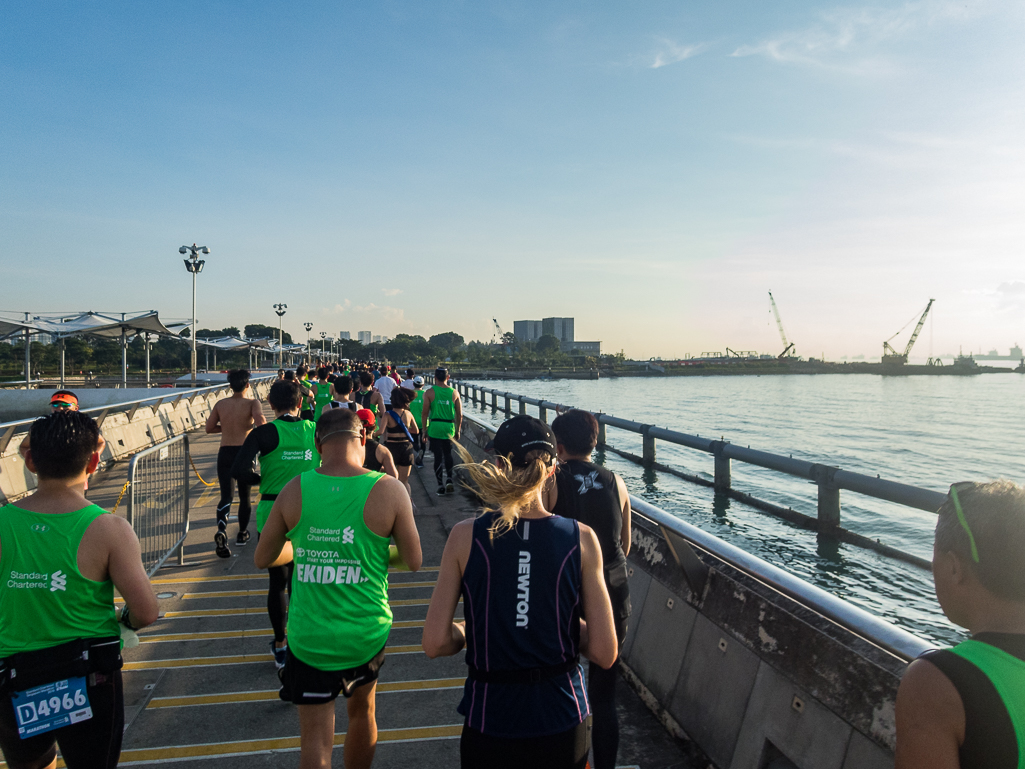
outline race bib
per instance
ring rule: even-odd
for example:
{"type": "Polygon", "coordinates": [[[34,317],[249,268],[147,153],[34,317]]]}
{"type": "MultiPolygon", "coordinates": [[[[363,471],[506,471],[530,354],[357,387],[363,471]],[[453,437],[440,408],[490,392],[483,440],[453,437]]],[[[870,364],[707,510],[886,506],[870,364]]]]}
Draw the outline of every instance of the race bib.
{"type": "Polygon", "coordinates": [[[87,692],[85,677],[77,677],[62,680],[14,693],[11,697],[15,712],[19,735],[23,739],[93,718],[87,692]]]}

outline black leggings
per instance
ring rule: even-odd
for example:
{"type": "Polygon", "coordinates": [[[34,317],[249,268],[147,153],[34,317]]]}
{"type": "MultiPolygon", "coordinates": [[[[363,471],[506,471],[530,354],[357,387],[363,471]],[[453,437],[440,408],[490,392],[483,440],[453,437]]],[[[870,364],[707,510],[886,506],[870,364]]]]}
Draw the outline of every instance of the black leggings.
{"type": "Polygon", "coordinates": [[[443,466],[448,479],[452,479],[453,462],[452,447],[452,441],[448,439],[434,438],[428,438],[434,458],[434,470],[438,484],[442,486],[443,480],[443,466]]]}
{"type": "Polygon", "coordinates": [[[293,561],[283,566],[269,568],[269,583],[267,607],[274,633],[274,640],[279,643],[284,641],[286,637],[285,633],[293,566],[293,561]]]}
{"type": "Polygon", "coordinates": [[[587,764],[592,719],[588,718],[576,727],[562,733],[537,737],[507,738],[486,735],[465,725],[462,731],[460,746],[461,769],[468,769],[556,769],[583,769],[587,764]]]}
{"type": "MultiPolygon", "coordinates": [[[[231,470],[236,457],[242,446],[221,446],[217,456],[217,472],[220,489],[220,499],[218,503],[216,513],[218,529],[224,531],[227,527],[227,520],[233,496],[235,481],[232,477],[231,470]]],[[[239,496],[238,511],[239,531],[247,530],[251,517],[252,509],[250,499],[250,486],[239,482],[238,487],[239,496]]]]}
{"type": "Polygon", "coordinates": [[[106,674],[90,674],[87,693],[93,714],[92,718],[26,739],[19,738],[12,702],[8,694],[0,696],[0,747],[11,769],[18,769],[29,766],[46,766],[55,756],[58,745],[66,765],[70,769],[105,769],[117,766],[121,751],[124,722],[124,705],[121,670],[106,674]]]}
{"type": "Polygon", "coordinates": [[[591,708],[594,727],[592,737],[594,760],[594,769],[615,769],[619,743],[619,729],[616,705],[616,683],[618,676],[618,661],[607,671],[594,663],[589,663],[587,680],[588,690],[588,698],[591,708]]]}

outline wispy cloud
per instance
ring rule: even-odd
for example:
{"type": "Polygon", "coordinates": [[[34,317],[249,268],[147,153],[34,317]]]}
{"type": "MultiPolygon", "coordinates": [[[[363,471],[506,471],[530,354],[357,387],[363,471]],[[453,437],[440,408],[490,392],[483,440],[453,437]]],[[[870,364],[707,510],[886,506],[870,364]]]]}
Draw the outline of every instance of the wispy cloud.
{"type": "Polygon", "coordinates": [[[385,296],[390,297],[395,296],[402,293],[402,289],[392,288],[381,289],[385,296]]]}
{"type": "Polygon", "coordinates": [[[874,51],[880,44],[908,35],[914,31],[934,24],[978,15],[988,3],[984,0],[958,4],[945,0],[920,0],[893,7],[870,6],[838,8],[821,13],[818,21],[804,29],[782,32],[752,44],[741,45],[732,52],[732,57],[762,56],[777,62],[834,69],[860,74],[880,74],[893,71],[894,65],[874,51]]]}
{"type": "Polygon", "coordinates": [[[705,51],[710,47],[710,43],[702,43],[682,45],[665,38],[657,38],[657,46],[649,68],[656,69],[691,58],[705,51]]]}

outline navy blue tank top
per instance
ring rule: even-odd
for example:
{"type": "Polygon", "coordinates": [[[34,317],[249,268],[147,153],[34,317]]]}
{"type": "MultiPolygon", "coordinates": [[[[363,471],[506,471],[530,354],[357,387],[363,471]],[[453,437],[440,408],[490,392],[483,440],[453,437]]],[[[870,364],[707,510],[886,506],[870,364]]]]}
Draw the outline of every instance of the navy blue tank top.
{"type": "MultiPolygon", "coordinates": [[[[488,531],[498,514],[485,514],[474,521],[472,545],[462,584],[466,630],[466,662],[478,670],[487,672],[547,669],[570,663],[579,653],[579,622],[581,611],[581,564],[578,522],[557,516],[518,521],[516,527],[491,541],[488,531]]],[[[500,683],[467,679],[458,712],[466,717],[467,726],[493,736],[519,738],[556,734],[572,729],[590,715],[581,666],[576,665],[567,671],[532,682],[500,683]]]]}

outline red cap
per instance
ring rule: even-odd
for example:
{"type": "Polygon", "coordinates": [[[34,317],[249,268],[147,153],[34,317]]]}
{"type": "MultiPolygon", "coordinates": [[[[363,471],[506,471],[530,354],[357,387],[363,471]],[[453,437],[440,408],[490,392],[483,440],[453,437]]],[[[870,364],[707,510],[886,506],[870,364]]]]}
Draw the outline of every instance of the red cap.
{"type": "Polygon", "coordinates": [[[356,412],[357,416],[363,424],[373,428],[376,424],[376,419],[374,413],[368,409],[361,409],[356,412]]]}

